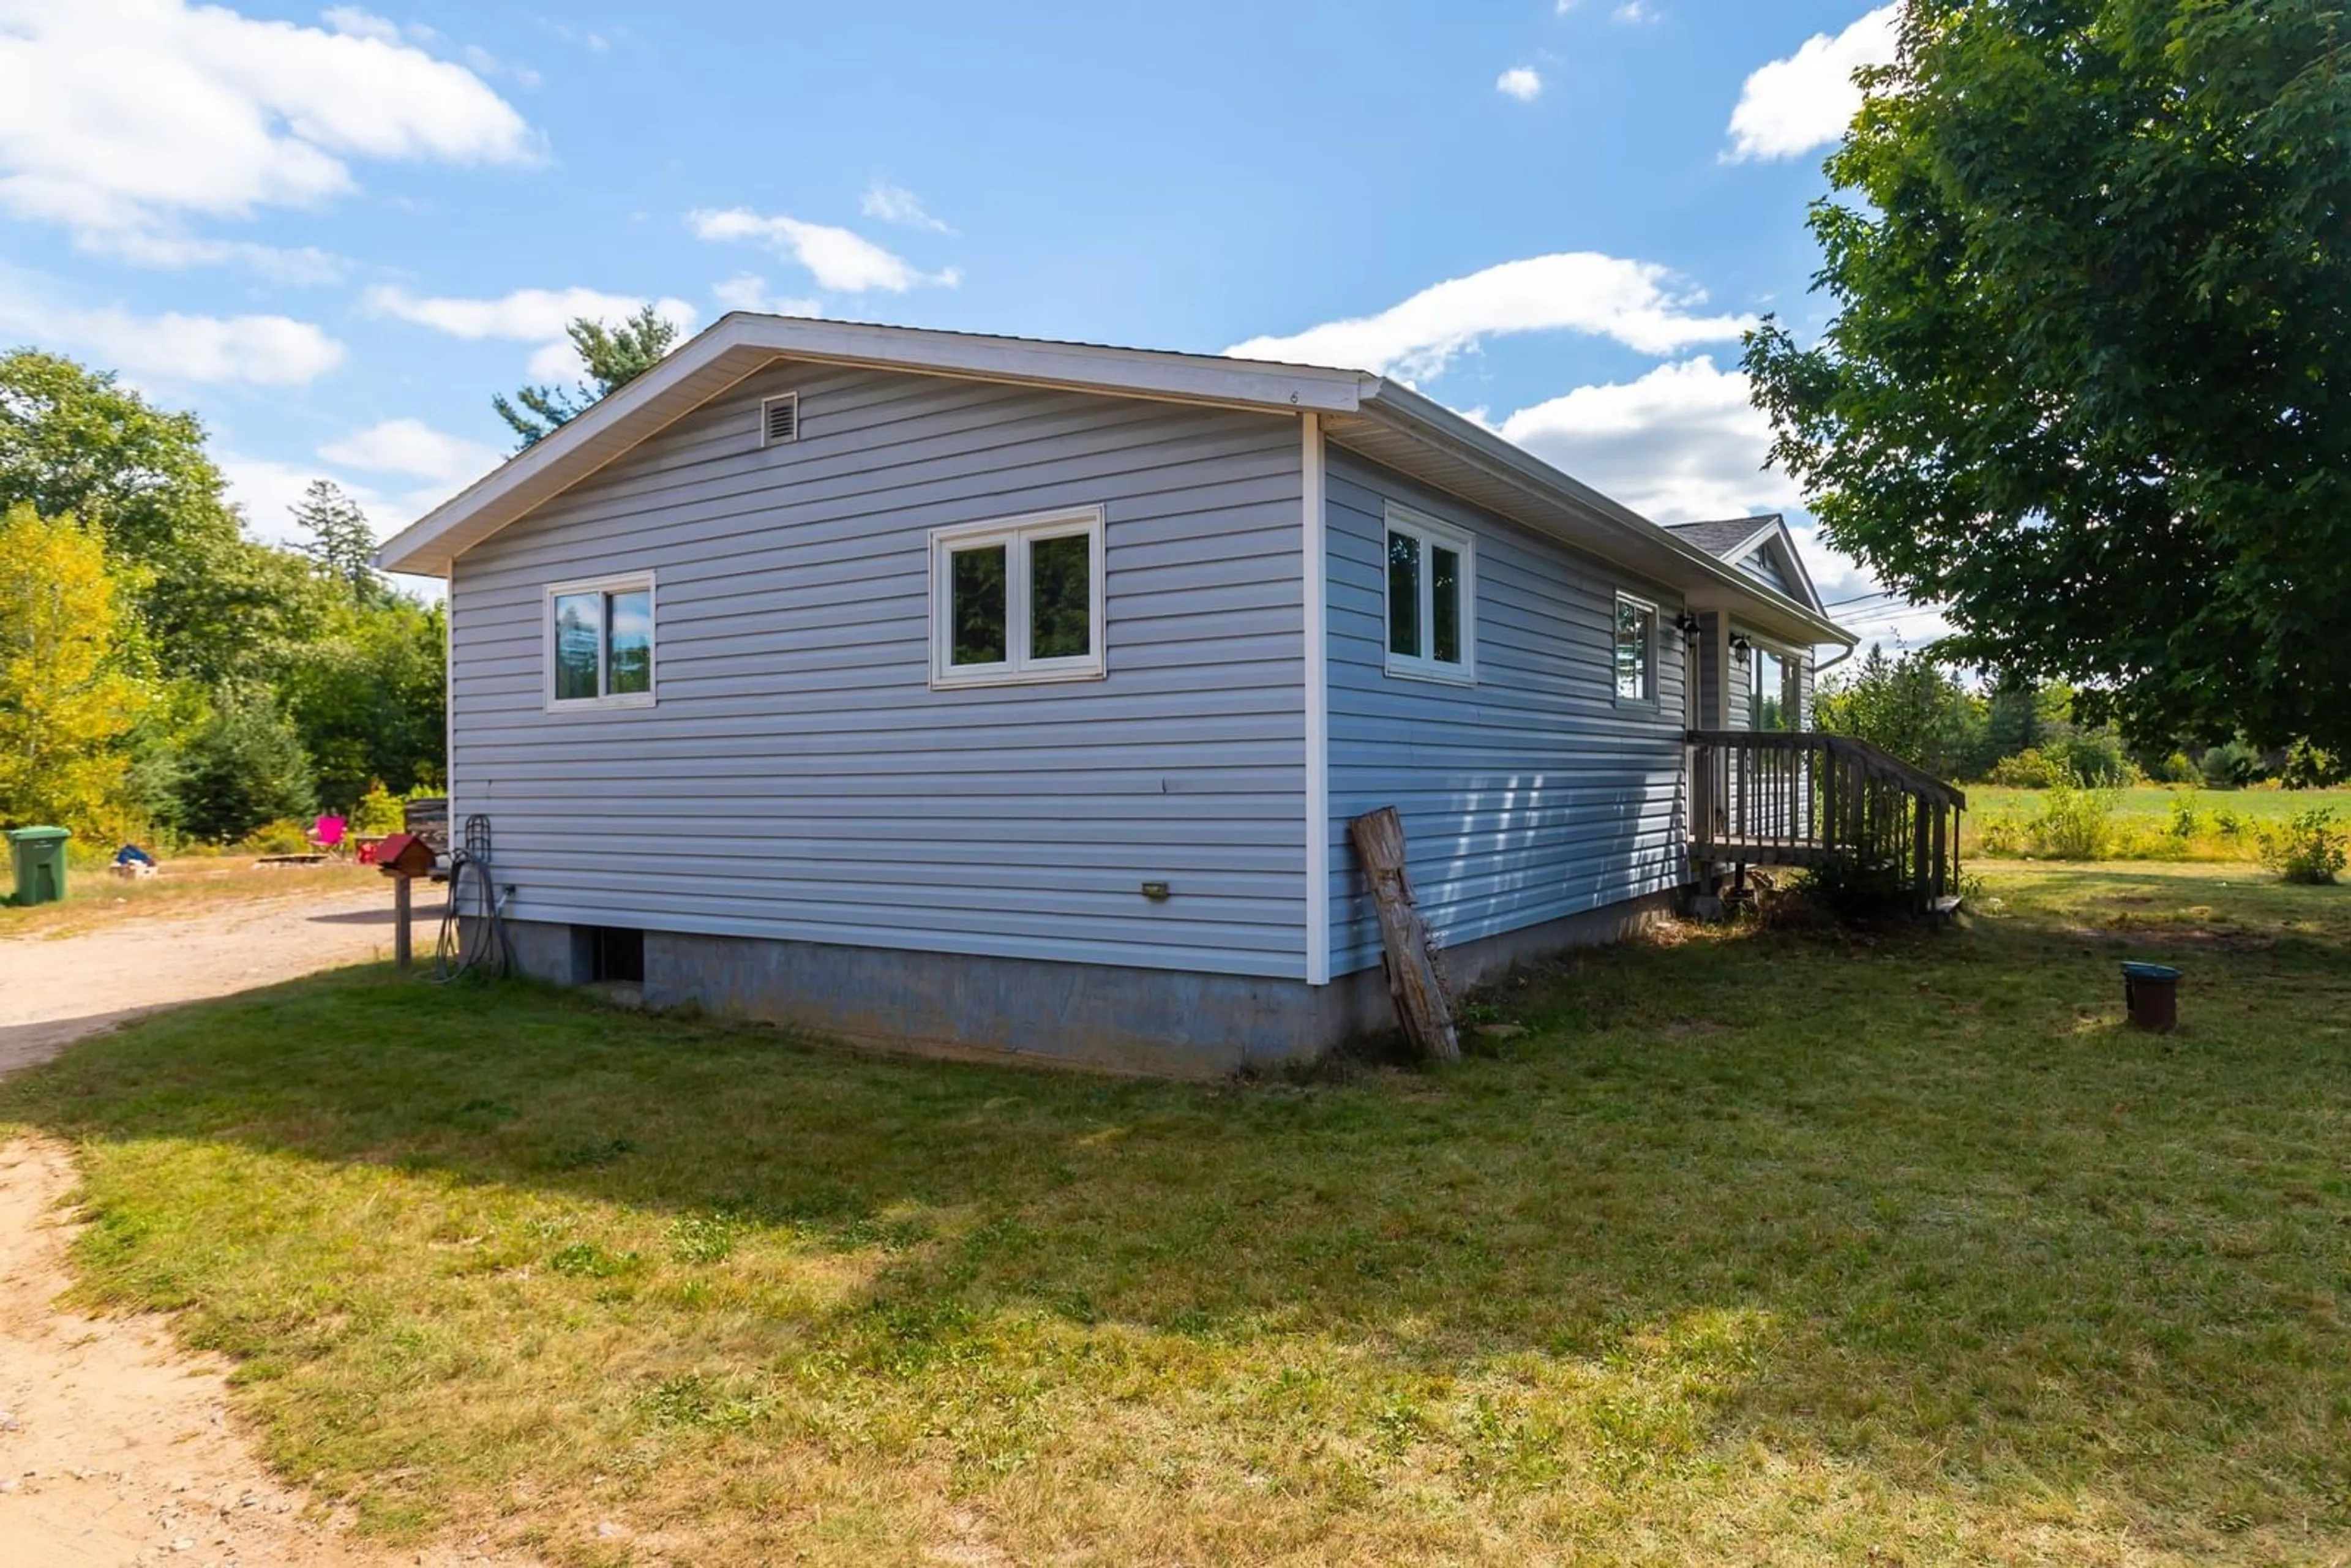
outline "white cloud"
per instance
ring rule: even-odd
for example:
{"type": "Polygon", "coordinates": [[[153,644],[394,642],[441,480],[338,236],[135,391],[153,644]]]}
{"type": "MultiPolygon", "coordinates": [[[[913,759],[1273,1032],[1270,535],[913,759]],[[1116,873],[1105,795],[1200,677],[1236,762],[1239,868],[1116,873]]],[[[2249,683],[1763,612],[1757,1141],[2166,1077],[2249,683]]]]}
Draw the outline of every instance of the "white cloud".
{"type": "Polygon", "coordinates": [[[559,383],[569,382],[584,382],[588,375],[588,367],[573,344],[566,338],[543,344],[533,350],[526,363],[526,372],[531,381],[538,383],[559,383]]]}
{"type": "MultiPolygon", "coordinates": [[[[174,0],[0,0],[0,213],[63,225],[91,247],[120,251],[142,235],[159,242],[150,256],[162,260],[191,216],[246,217],[267,206],[311,206],[355,189],[350,159],[520,164],[537,157],[536,139],[519,114],[471,71],[383,37],[380,19],[346,8],[342,32],[248,18],[225,8],[174,0]]],[[[181,251],[183,260],[239,259],[239,252],[181,251]]]]}
{"type": "Polygon", "coordinates": [[[1749,380],[1742,371],[1719,370],[1708,355],[1660,366],[1631,382],[1588,385],[1510,415],[1499,426],[1501,435],[1656,520],[1672,522],[1779,509],[1799,504],[1802,496],[1785,474],[1762,467],[1771,438],[1768,420],[1750,401],[1749,380]]]}
{"type": "Polygon", "coordinates": [[[412,417],[382,422],[318,447],[318,455],[324,462],[369,472],[403,475],[440,484],[459,485],[472,481],[496,465],[507,455],[484,444],[438,431],[412,417]]]}
{"type": "Polygon", "coordinates": [[[280,315],[208,316],[179,313],[142,316],[117,306],[88,308],[60,303],[42,282],[26,275],[0,273],[0,333],[12,340],[66,349],[135,378],[208,383],[302,385],[334,369],[344,360],[345,347],[316,325],[280,315]]]}
{"type": "Polygon", "coordinates": [[[877,290],[897,293],[923,285],[956,286],[960,275],[952,267],[936,274],[925,274],[902,258],[850,230],[800,221],[786,215],[765,216],[740,208],[725,210],[697,210],[687,216],[696,236],[713,242],[749,240],[759,244],[807,268],[821,288],[855,293],[877,290]]]}
{"type": "Polygon", "coordinates": [[[1660,13],[1646,0],[1624,0],[1612,13],[1613,18],[1619,23],[1635,25],[1653,23],[1660,19],[1660,13]]]}
{"type": "Polygon", "coordinates": [[[1813,35],[1791,57],[1768,62],[1748,77],[1728,128],[1732,143],[1723,155],[1727,161],[1788,159],[1838,141],[1860,107],[1864,94],[1852,78],[1863,67],[1889,63],[1896,57],[1898,5],[1889,5],[1869,12],[1835,36],[1813,35]]]}
{"type": "Polygon", "coordinates": [[[861,200],[861,212],[865,215],[885,222],[946,234],[956,232],[948,225],[927,212],[919,197],[910,191],[877,179],[870,185],[861,200]]]}
{"type": "Polygon", "coordinates": [[[683,331],[690,330],[699,316],[695,307],[684,300],[666,297],[654,300],[580,287],[518,289],[496,298],[418,297],[397,286],[380,286],[368,290],[362,300],[370,311],[413,322],[466,340],[502,340],[527,341],[561,339],[569,324],[577,318],[611,321],[637,313],[648,303],[683,331]]]}
{"type": "Polygon", "coordinates": [[[397,24],[356,6],[338,5],[321,12],[321,19],[331,30],[347,36],[396,45],[402,42],[401,29],[397,24]]]}
{"type": "Polygon", "coordinates": [[[1755,324],[1753,317],[1690,315],[1705,298],[1698,291],[1674,291],[1667,268],[1583,251],[1510,262],[1434,286],[1374,316],[1327,323],[1290,336],[1255,338],[1224,350],[1233,356],[1332,365],[1426,378],[1439,374],[1453,358],[1491,336],[1546,330],[1570,330],[1607,337],[1642,352],[1666,354],[1702,342],[1729,340],[1755,324]]]}
{"type": "Polygon", "coordinates": [[[1497,90],[1521,102],[1531,102],[1541,93],[1544,85],[1538,70],[1529,67],[1514,67],[1500,73],[1495,83],[1497,90]]]}
{"type": "Polygon", "coordinates": [[[823,314],[822,301],[812,298],[775,296],[769,293],[765,277],[745,272],[714,286],[712,293],[728,309],[782,315],[815,317],[823,314]]]}
{"type": "Polygon", "coordinates": [[[339,283],[350,271],[345,258],[316,247],[287,247],[145,230],[115,230],[81,236],[83,249],[110,256],[135,266],[170,269],[198,266],[234,264],[245,266],[269,280],[292,287],[339,283]]]}
{"type": "MultiPolygon", "coordinates": [[[[1764,468],[1771,437],[1769,420],[1750,403],[1749,380],[1742,371],[1719,370],[1708,355],[1658,367],[1631,382],[1585,386],[1510,415],[1498,428],[1500,434],[1654,520],[1669,523],[1786,511],[1801,553],[1824,601],[1876,592],[1877,582],[1859,563],[1827,546],[1802,507],[1802,491],[1783,472],[1764,468]]],[[[1938,634],[1945,624],[1930,612],[1879,601],[1851,610],[1877,617],[1862,630],[1875,635],[1894,619],[1913,641],[1938,634]]]]}
{"type": "Polygon", "coordinates": [[[538,343],[528,362],[527,374],[541,382],[576,381],[585,376],[585,368],[565,333],[570,322],[582,317],[609,323],[634,315],[649,304],[683,334],[692,331],[700,313],[689,302],[668,296],[653,300],[580,287],[559,289],[525,288],[497,298],[419,297],[398,286],[372,287],[363,297],[363,305],[371,312],[410,321],[467,340],[503,340],[538,343]]]}

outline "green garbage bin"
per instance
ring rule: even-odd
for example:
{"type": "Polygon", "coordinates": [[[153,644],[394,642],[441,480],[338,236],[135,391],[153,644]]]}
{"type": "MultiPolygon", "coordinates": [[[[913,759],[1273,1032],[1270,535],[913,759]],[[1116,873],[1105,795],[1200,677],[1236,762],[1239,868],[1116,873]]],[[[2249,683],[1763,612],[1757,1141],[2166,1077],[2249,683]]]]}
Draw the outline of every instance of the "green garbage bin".
{"type": "Polygon", "coordinates": [[[23,907],[63,900],[67,892],[66,845],[71,835],[68,829],[37,825],[8,831],[15,877],[13,903],[23,907]]]}

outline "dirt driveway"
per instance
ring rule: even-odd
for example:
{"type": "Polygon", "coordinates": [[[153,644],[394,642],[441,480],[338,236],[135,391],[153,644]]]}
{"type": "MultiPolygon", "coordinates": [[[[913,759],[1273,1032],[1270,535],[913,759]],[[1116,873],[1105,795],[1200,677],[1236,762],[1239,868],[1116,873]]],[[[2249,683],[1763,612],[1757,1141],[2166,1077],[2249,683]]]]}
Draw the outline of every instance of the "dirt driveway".
{"type": "MultiPolygon", "coordinates": [[[[47,1059],[72,1040],[144,1011],[270,985],[315,971],[390,956],[393,939],[390,888],[371,886],[360,892],[295,893],[177,913],[143,914],[65,935],[0,936],[0,1074],[47,1059]]],[[[415,923],[418,952],[427,956],[439,927],[439,900],[419,897],[415,923]]]]}
{"type": "MultiPolygon", "coordinates": [[[[74,1222],[59,1207],[75,1185],[69,1150],[51,1140],[26,1138],[0,1146],[0,1564],[43,1568],[128,1568],[134,1564],[235,1564],[251,1568],[386,1568],[394,1563],[516,1563],[477,1542],[392,1552],[350,1539],[343,1521],[268,1472],[228,1406],[225,1363],[182,1350],[160,1315],[91,1317],[59,1308],[74,1222]]],[[[126,918],[68,936],[0,937],[0,1073],[47,1059],[76,1039],[147,1010],[276,983],[313,971],[389,956],[392,939],[388,889],[290,895],[183,914],[126,918]]],[[[427,952],[440,915],[418,909],[419,950],[427,952]]]]}

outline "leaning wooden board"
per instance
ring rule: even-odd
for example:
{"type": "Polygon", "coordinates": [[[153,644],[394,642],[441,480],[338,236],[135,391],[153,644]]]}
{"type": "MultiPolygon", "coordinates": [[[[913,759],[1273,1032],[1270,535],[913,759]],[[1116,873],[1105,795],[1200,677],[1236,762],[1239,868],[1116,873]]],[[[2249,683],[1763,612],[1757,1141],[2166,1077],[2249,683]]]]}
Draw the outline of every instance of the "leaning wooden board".
{"type": "Polygon", "coordinates": [[[1380,923],[1391,992],[1406,1038],[1424,1054],[1446,1061],[1459,1060],[1459,1048],[1447,993],[1430,951],[1427,931],[1416,905],[1405,866],[1405,841],[1400,819],[1394,807],[1386,807],[1353,821],[1349,832],[1372,892],[1380,923]]]}

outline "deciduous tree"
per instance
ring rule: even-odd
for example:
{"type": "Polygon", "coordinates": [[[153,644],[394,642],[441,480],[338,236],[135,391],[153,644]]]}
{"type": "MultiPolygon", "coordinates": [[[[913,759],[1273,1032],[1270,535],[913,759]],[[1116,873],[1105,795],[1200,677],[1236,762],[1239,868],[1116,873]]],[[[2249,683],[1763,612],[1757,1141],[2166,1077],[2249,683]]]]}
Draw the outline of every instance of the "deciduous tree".
{"type": "Polygon", "coordinates": [[[121,636],[123,615],[103,544],[95,528],[69,517],[47,518],[21,501],[0,515],[0,826],[42,821],[87,830],[107,823],[122,803],[129,758],[121,744],[144,706],[146,691],[125,666],[121,636]]]}
{"type": "Polygon", "coordinates": [[[1943,652],[2011,678],[2076,680],[2087,718],[2111,711],[2141,747],[2244,732],[2265,746],[2303,736],[2339,752],[2351,741],[2351,66],[2341,0],[1906,0],[1898,63],[1865,75],[1866,102],[1827,169],[1836,193],[1812,211],[1833,319],[1812,347],[1774,323],[1750,337],[1745,364],[1775,431],[1774,457],[1802,482],[1831,542],[1865,560],[1892,588],[1946,604],[1959,633],[1943,652]]]}

